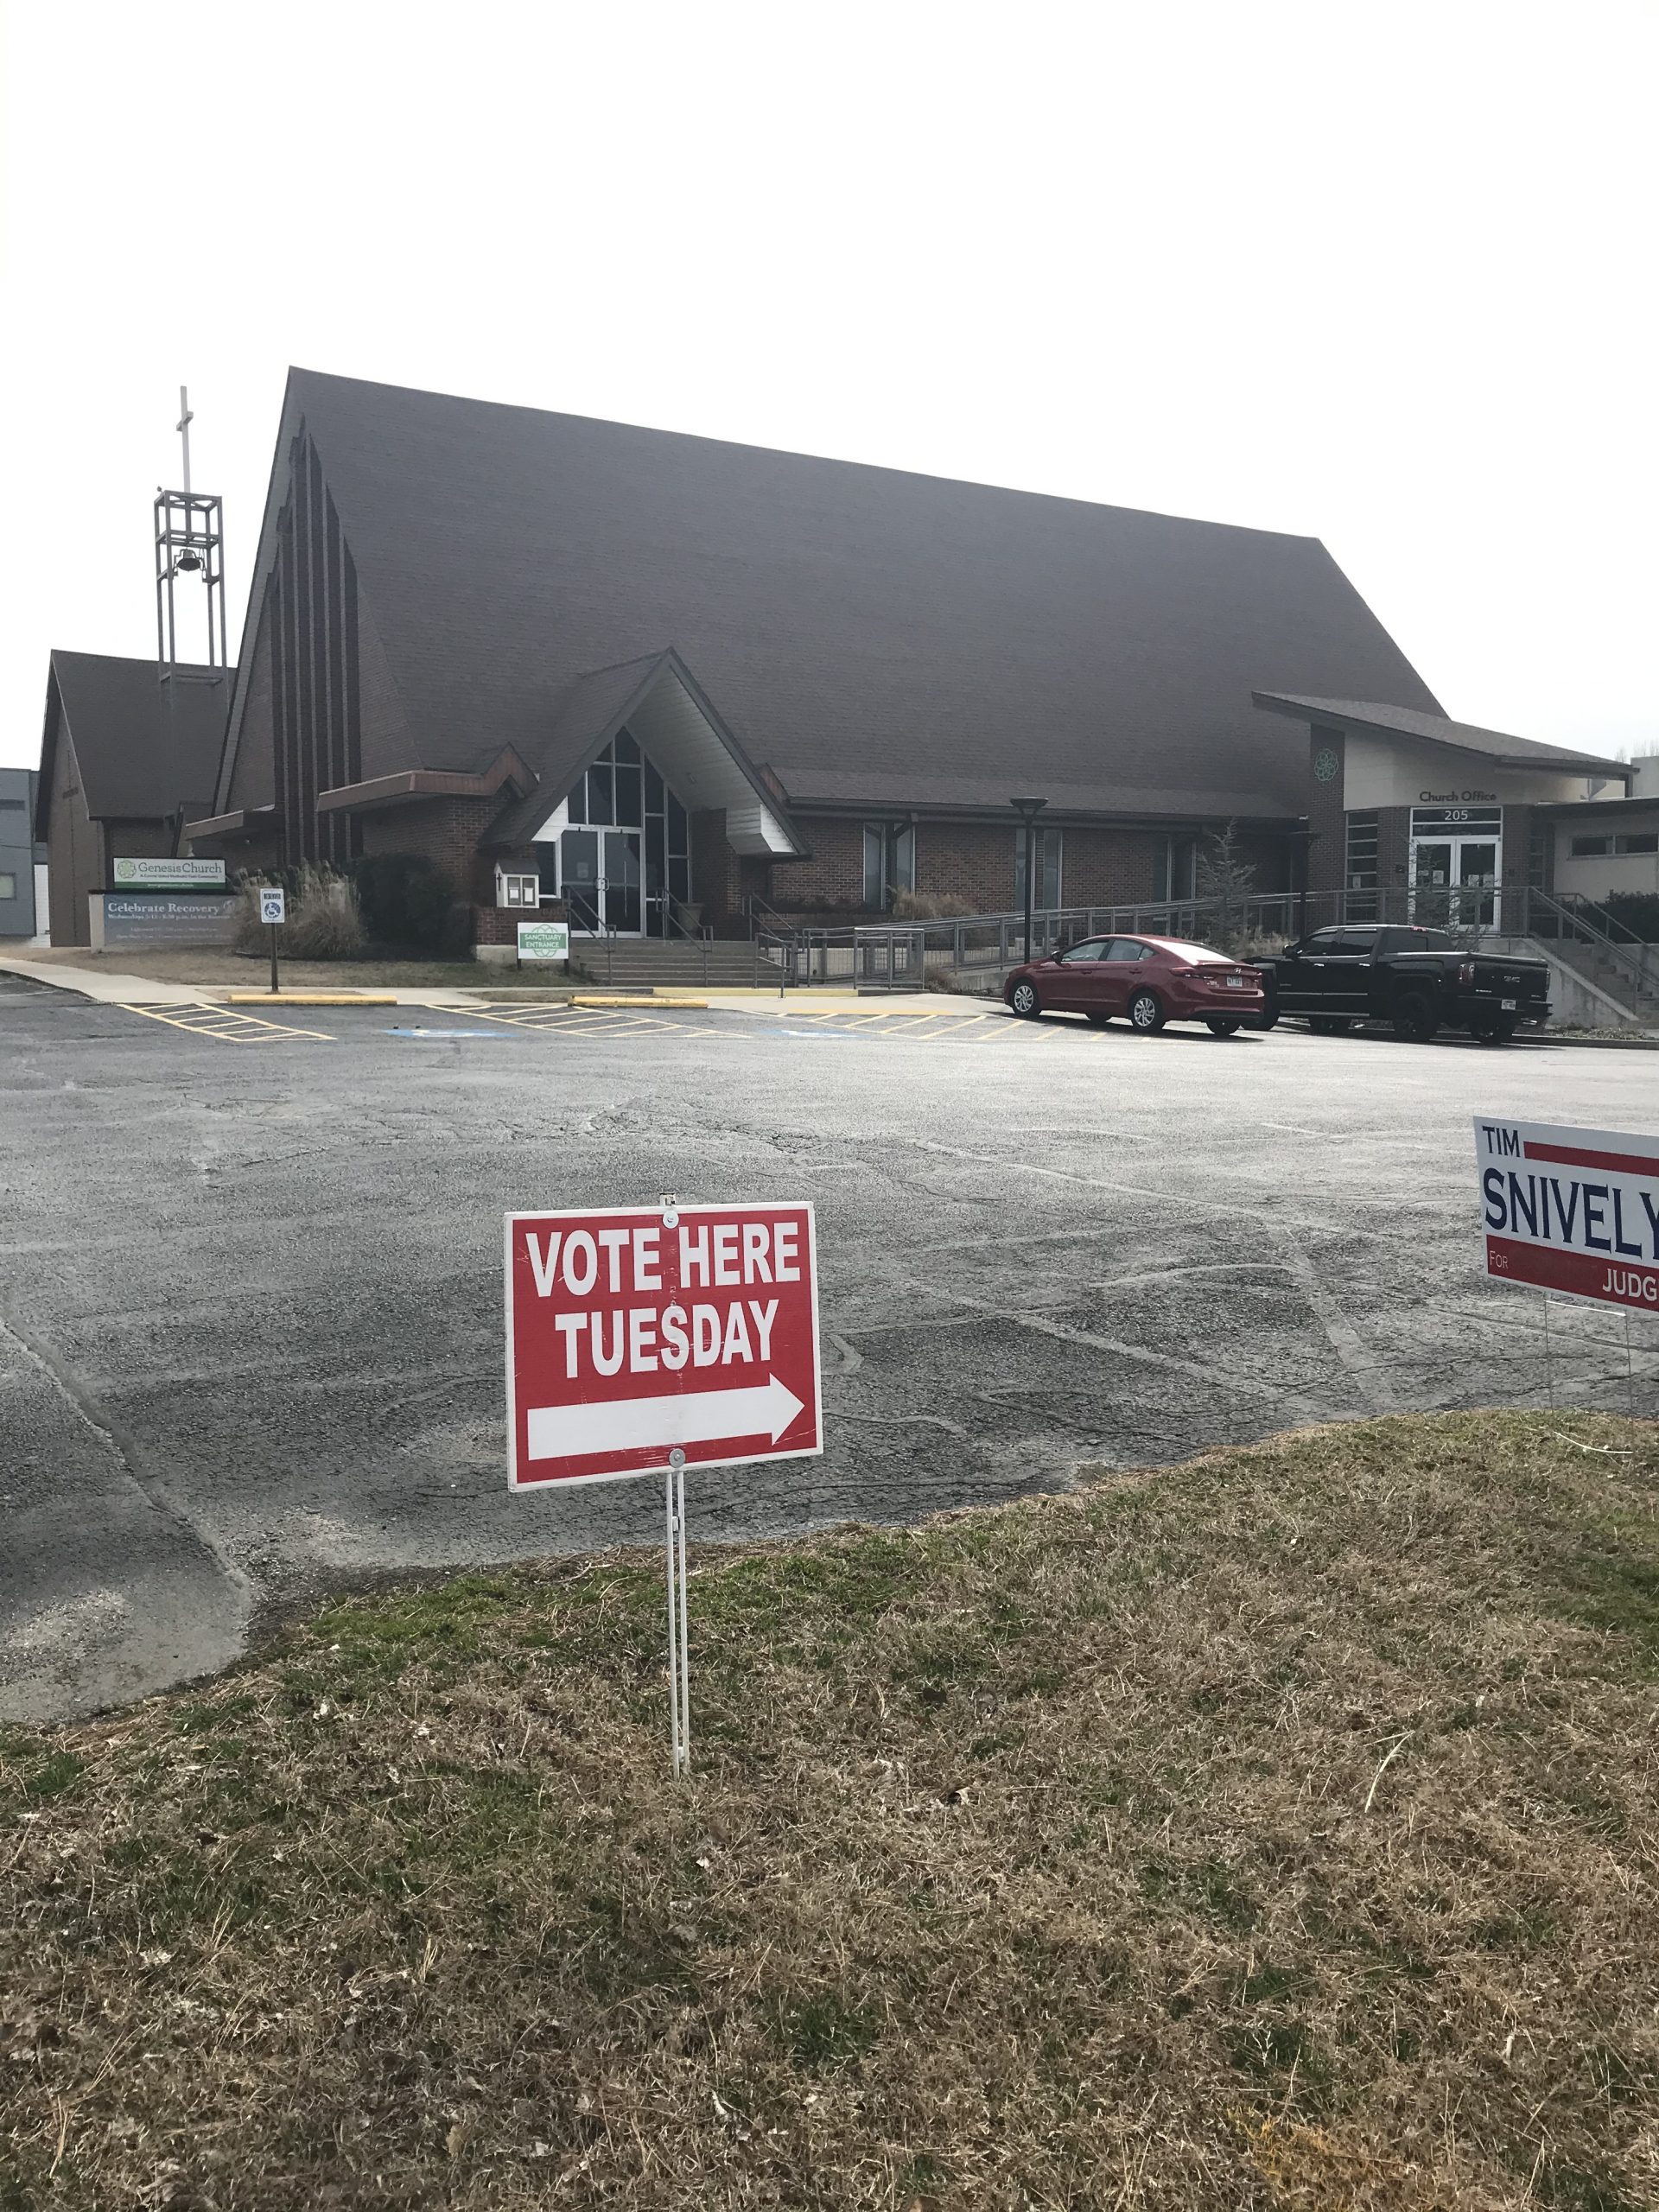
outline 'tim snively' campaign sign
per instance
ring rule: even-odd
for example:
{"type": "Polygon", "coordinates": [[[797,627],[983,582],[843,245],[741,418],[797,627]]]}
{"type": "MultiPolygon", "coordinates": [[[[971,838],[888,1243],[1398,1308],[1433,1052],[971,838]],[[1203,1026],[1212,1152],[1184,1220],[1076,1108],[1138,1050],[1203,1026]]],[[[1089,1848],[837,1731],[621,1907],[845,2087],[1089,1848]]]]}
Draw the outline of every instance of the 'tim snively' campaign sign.
{"type": "Polygon", "coordinates": [[[1630,1135],[1477,1116],[1475,1128],[1489,1277],[1535,1286],[1577,1299],[1644,1311],[1659,1311],[1659,1136],[1630,1135]]]}
{"type": "Polygon", "coordinates": [[[814,1218],[809,1202],[509,1214],[505,1225],[509,1479],[513,1489],[617,1478],[669,1470],[673,1450],[687,1466],[817,1455],[822,1448],[814,1218]]]}

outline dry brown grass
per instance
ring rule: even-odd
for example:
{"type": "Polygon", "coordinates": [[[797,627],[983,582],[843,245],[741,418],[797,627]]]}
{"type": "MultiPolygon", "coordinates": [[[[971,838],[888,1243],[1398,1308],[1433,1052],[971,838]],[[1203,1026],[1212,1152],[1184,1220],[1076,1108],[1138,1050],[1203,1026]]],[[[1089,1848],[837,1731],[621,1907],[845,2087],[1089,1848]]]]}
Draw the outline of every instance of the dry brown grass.
{"type": "Polygon", "coordinates": [[[1404,1419],[1326,1431],[904,1533],[855,1531],[785,1549],[693,1557],[695,1781],[667,1782],[658,1567],[636,1556],[458,1581],[340,1604],[223,1680],[98,1722],[6,1741],[0,1778],[0,2207],[341,2208],[1548,2208],[1626,2212],[1659,2202],[1659,1941],[1654,1813],[1659,1575],[1653,1429],[1607,1419],[1543,1414],[1404,1419]]]}
{"type": "MultiPolygon", "coordinates": [[[[85,947],[25,948],[17,956],[29,961],[105,969],[169,982],[263,989],[269,976],[269,944],[257,954],[240,955],[228,948],[118,948],[100,954],[85,947]]],[[[281,976],[284,988],[334,989],[364,987],[458,989],[491,993],[500,972],[478,962],[398,962],[375,960],[299,960],[282,956],[281,976]]]]}

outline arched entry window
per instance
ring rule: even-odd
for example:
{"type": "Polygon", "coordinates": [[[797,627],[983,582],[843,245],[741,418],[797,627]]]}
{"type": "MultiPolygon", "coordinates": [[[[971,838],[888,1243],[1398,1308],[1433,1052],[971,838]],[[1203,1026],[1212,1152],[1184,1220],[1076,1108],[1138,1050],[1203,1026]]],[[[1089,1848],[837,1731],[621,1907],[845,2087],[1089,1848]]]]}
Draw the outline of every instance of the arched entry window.
{"type": "Polygon", "coordinates": [[[558,892],[568,903],[571,928],[577,932],[670,937],[690,894],[690,833],[688,810],[626,728],[618,734],[575,783],[566,801],[566,823],[558,837],[558,892]]]}

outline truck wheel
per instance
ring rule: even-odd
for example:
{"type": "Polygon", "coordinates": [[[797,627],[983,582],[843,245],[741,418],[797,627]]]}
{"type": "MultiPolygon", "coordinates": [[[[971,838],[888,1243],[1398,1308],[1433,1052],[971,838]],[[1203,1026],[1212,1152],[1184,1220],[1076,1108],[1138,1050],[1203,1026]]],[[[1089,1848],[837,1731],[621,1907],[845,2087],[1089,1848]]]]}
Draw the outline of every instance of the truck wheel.
{"type": "Polygon", "coordinates": [[[1484,1046],[1502,1046],[1510,1043],[1519,1025],[1511,1019],[1501,1019],[1494,1023],[1487,1023],[1472,1032],[1478,1042],[1484,1046]]]}
{"type": "Polygon", "coordinates": [[[1154,1033],[1163,1027],[1166,1017],[1157,995],[1150,989],[1141,989],[1133,995],[1127,1008],[1128,1017],[1133,1029],[1142,1034],[1154,1033]]]}
{"type": "Polygon", "coordinates": [[[1396,1034],[1411,1041],[1426,1042],[1432,1040],[1440,1027],[1439,1016],[1427,997],[1414,993],[1404,996],[1396,1006],[1393,1024],[1396,1034]]]}
{"type": "Polygon", "coordinates": [[[1219,1018],[1206,1019],[1205,1025],[1211,1033],[1217,1038],[1228,1038],[1235,1034],[1242,1026],[1240,1020],[1219,1018]]]}
{"type": "Polygon", "coordinates": [[[1308,1026],[1313,1033],[1322,1035],[1336,1035],[1347,1033],[1353,1025],[1348,1018],[1328,1016],[1309,1016],[1308,1026]]]}

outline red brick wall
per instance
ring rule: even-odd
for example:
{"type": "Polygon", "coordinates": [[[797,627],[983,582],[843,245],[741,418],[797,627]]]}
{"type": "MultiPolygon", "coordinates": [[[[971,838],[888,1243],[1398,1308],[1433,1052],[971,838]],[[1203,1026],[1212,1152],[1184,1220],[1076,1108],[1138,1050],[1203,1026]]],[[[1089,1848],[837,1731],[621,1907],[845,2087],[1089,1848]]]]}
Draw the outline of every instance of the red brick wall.
{"type": "Polygon", "coordinates": [[[1525,887],[1529,880],[1529,860],[1533,807],[1523,803],[1503,806],[1502,818],[1501,881],[1504,887],[1525,887]]]}
{"type": "Polygon", "coordinates": [[[690,818],[692,899],[703,906],[702,921],[718,931],[738,928],[742,916],[744,882],[741,861],[727,842],[724,809],[695,812],[690,818]]]}
{"type": "Polygon", "coordinates": [[[1165,841],[1161,834],[1137,830],[1068,828],[1064,830],[1061,892],[1065,906],[1115,906],[1148,902],[1157,896],[1158,868],[1165,841]]]}
{"type": "Polygon", "coordinates": [[[490,903],[474,906],[475,942],[486,944],[517,944],[517,928],[520,920],[563,921],[568,919],[568,909],[563,900],[544,902],[535,913],[500,908],[490,903]]]}
{"type": "Polygon", "coordinates": [[[1344,740],[1343,733],[1315,728],[1310,731],[1308,823],[1310,833],[1307,883],[1310,892],[1338,891],[1344,887],[1345,860],[1345,817],[1344,808],[1344,740]],[[1337,754],[1339,772],[1329,782],[1319,782],[1313,774],[1313,758],[1328,747],[1337,754]]]}
{"type": "Polygon", "coordinates": [[[1382,911],[1384,918],[1398,922],[1405,921],[1404,907],[1399,894],[1408,882],[1408,869],[1410,810],[1406,805],[1377,809],[1377,870],[1379,887],[1395,895],[1384,902],[1382,911]]]}
{"type": "Polygon", "coordinates": [[[814,817],[800,825],[810,849],[805,859],[775,863],[772,870],[770,892],[764,893],[772,903],[795,910],[861,903],[862,887],[862,820],[814,817]]]}
{"type": "Polygon", "coordinates": [[[444,868],[455,886],[457,895],[494,903],[493,873],[497,855],[480,856],[478,844],[505,802],[499,797],[452,797],[419,799],[394,808],[365,811],[359,817],[363,854],[408,853],[423,855],[444,868]]]}
{"type": "MultiPolygon", "coordinates": [[[[1012,912],[1015,902],[1018,825],[1010,815],[1007,823],[920,819],[916,827],[916,888],[919,893],[961,898],[976,912],[1012,912]]],[[[1155,896],[1155,874],[1163,839],[1156,833],[1135,830],[1072,826],[1063,829],[1062,897],[1067,905],[1143,903],[1155,896]]],[[[863,882],[862,818],[812,817],[804,826],[813,851],[808,861],[779,864],[772,871],[772,899],[791,907],[861,906],[863,882]]]]}

